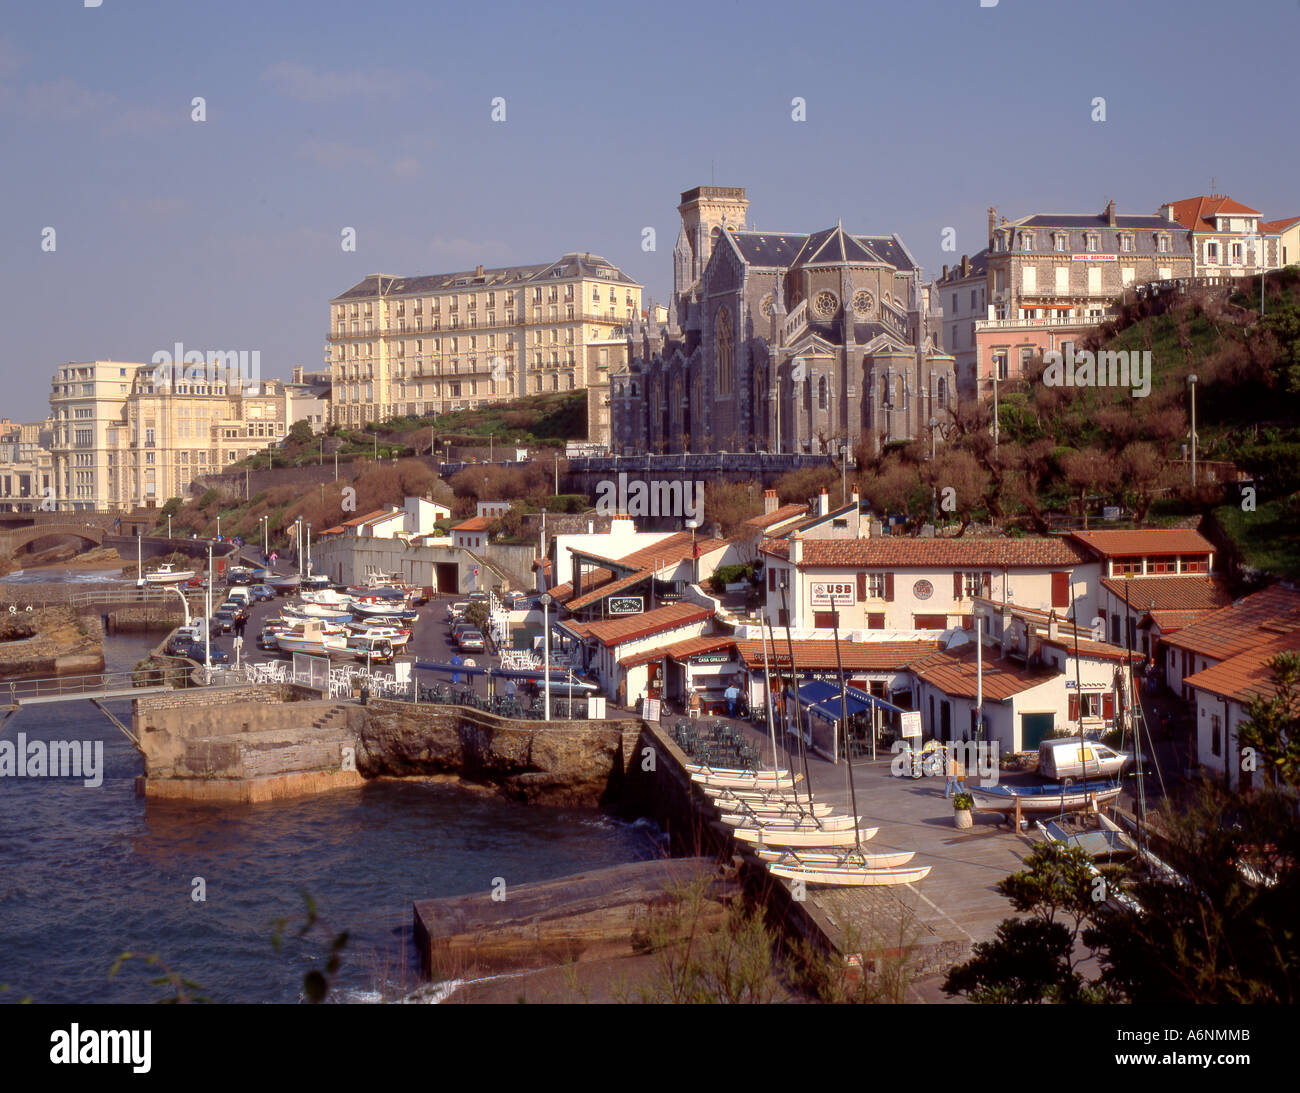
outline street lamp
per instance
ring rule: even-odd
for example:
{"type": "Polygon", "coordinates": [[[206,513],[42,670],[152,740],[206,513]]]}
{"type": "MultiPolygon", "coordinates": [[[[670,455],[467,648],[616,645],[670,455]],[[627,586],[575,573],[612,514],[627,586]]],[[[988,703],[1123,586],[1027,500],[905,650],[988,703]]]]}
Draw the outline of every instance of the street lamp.
{"type": "Polygon", "coordinates": [[[171,535],[171,516],[169,513],[167,516],[168,527],[167,536],[170,541],[171,535]]]}
{"type": "Polygon", "coordinates": [[[206,614],[204,621],[205,662],[205,683],[210,682],[211,662],[210,652],[211,638],[212,604],[212,577],[213,561],[212,557],[213,545],[209,539],[207,569],[205,576],[206,596],[205,608],[206,614]]]}
{"type": "Polygon", "coordinates": [[[311,545],[310,534],[311,526],[310,522],[305,522],[306,536],[306,572],[309,577],[311,573],[311,545]]]}
{"type": "Polygon", "coordinates": [[[553,598],[550,594],[543,592],[539,598],[539,602],[543,608],[544,622],[544,716],[545,721],[550,721],[550,690],[549,667],[549,608],[553,598]]]}
{"type": "Polygon", "coordinates": [[[1191,373],[1187,379],[1190,389],[1191,421],[1191,486],[1196,487],[1196,457],[1197,447],[1195,401],[1195,392],[1198,379],[1197,374],[1191,373]]]}

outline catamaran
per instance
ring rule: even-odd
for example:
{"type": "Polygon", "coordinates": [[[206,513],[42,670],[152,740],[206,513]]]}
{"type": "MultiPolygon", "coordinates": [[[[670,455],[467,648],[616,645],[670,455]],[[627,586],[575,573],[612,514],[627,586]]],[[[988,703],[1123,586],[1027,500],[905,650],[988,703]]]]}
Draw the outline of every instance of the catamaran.
{"type": "Polygon", "coordinates": [[[791,798],[777,798],[754,800],[747,800],[724,796],[714,796],[712,801],[716,808],[725,813],[737,813],[761,817],[776,816],[793,816],[810,814],[814,817],[829,817],[833,806],[817,801],[811,805],[791,798]]]}
{"type": "Polygon", "coordinates": [[[858,829],[832,830],[810,829],[804,830],[779,829],[767,827],[738,827],[731,833],[742,842],[762,844],[768,846],[790,848],[811,848],[854,847],[874,837],[879,829],[875,827],[858,829]]]}
{"type": "Polygon", "coordinates": [[[869,853],[856,847],[843,850],[826,850],[760,849],[755,852],[762,861],[791,867],[856,865],[872,869],[893,868],[908,864],[916,854],[912,851],[892,851],[869,853]]]}
{"type": "Polygon", "coordinates": [[[786,879],[803,881],[807,883],[837,886],[887,886],[914,883],[924,879],[932,869],[930,865],[899,868],[864,868],[861,864],[795,866],[772,863],[767,867],[772,875],[786,879]]]}

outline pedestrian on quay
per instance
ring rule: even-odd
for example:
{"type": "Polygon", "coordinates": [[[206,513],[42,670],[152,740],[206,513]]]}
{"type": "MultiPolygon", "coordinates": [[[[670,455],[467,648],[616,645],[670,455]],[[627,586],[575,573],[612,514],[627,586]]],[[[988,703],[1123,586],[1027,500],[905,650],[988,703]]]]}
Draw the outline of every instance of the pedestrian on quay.
{"type": "Polygon", "coordinates": [[[963,775],[954,750],[948,756],[946,766],[947,777],[945,787],[944,798],[948,799],[951,795],[962,792],[960,781],[963,775]]]}

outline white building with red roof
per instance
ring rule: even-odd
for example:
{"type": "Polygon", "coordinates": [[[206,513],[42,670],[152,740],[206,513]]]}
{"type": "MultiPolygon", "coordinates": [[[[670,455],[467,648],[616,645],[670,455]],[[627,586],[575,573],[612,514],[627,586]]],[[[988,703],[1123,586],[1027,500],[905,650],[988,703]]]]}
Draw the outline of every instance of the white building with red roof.
{"type": "MultiPolygon", "coordinates": [[[[1179,224],[1188,230],[1192,243],[1194,277],[1235,277],[1278,268],[1286,264],[1280,253],[1281,233],[1267,231],[1260,212],[1222,194],[1203,195],[1164,204],[1159,211],[1168,221],[1179,224]]],[[[1296,256],[1293,250],[1289,257],[1293,262],[1296,256]]]]}

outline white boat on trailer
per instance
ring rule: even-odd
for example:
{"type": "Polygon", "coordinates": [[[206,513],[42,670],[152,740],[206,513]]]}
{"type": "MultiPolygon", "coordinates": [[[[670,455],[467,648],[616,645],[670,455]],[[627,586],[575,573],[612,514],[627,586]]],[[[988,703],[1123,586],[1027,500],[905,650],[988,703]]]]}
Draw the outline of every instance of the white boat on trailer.
{"type": "Polygon", "coordinates": [[[190,580],[196,576],[196,570],[177,570],[173,564],[165,563],[154,570],[144,573],[143,580],[149,584],[168,585],[190,580]]]}
{"type": "Polygon", "coordinates": [[[791,880],[801,880],[809,884],[843,887],[874,886],[888,886],[918,882],[928,876],[932,866],[875,869],[854,865],[811,864],[805,867],[771,864],[768,868],[771,875],[791,880]]]}
{"type": "Polygon", "coordinates": [[[905,865],[915,856],[915,851],[890,851],[871,853],[854,848],[842,850],[824,850],[760,849],[756,851],[757,856],[766,863],[796,867],[831,865],[856,865],[872,869],[893,868],[905,865]]]}
{"type": "Polygon", "coordinates": [[[742,842],[753,843],[771,847],[794,848],[814,848],[853,847],[874,837],[879,829],[875,827],[859,829],[831,830],[810,829],[802,830],[747,827],[734,828],[732,835],[742,842]]]}
{"type": "Polygon", "coordinates": [[[838,815],[811,816],[806,813],[773,814],[749,812],[723,813],[720,818],[723,823],[733,827],[746,826],[754,826],[787,830],[839,830],[850,829],[862,823],[862,816],[838,815]]]}

